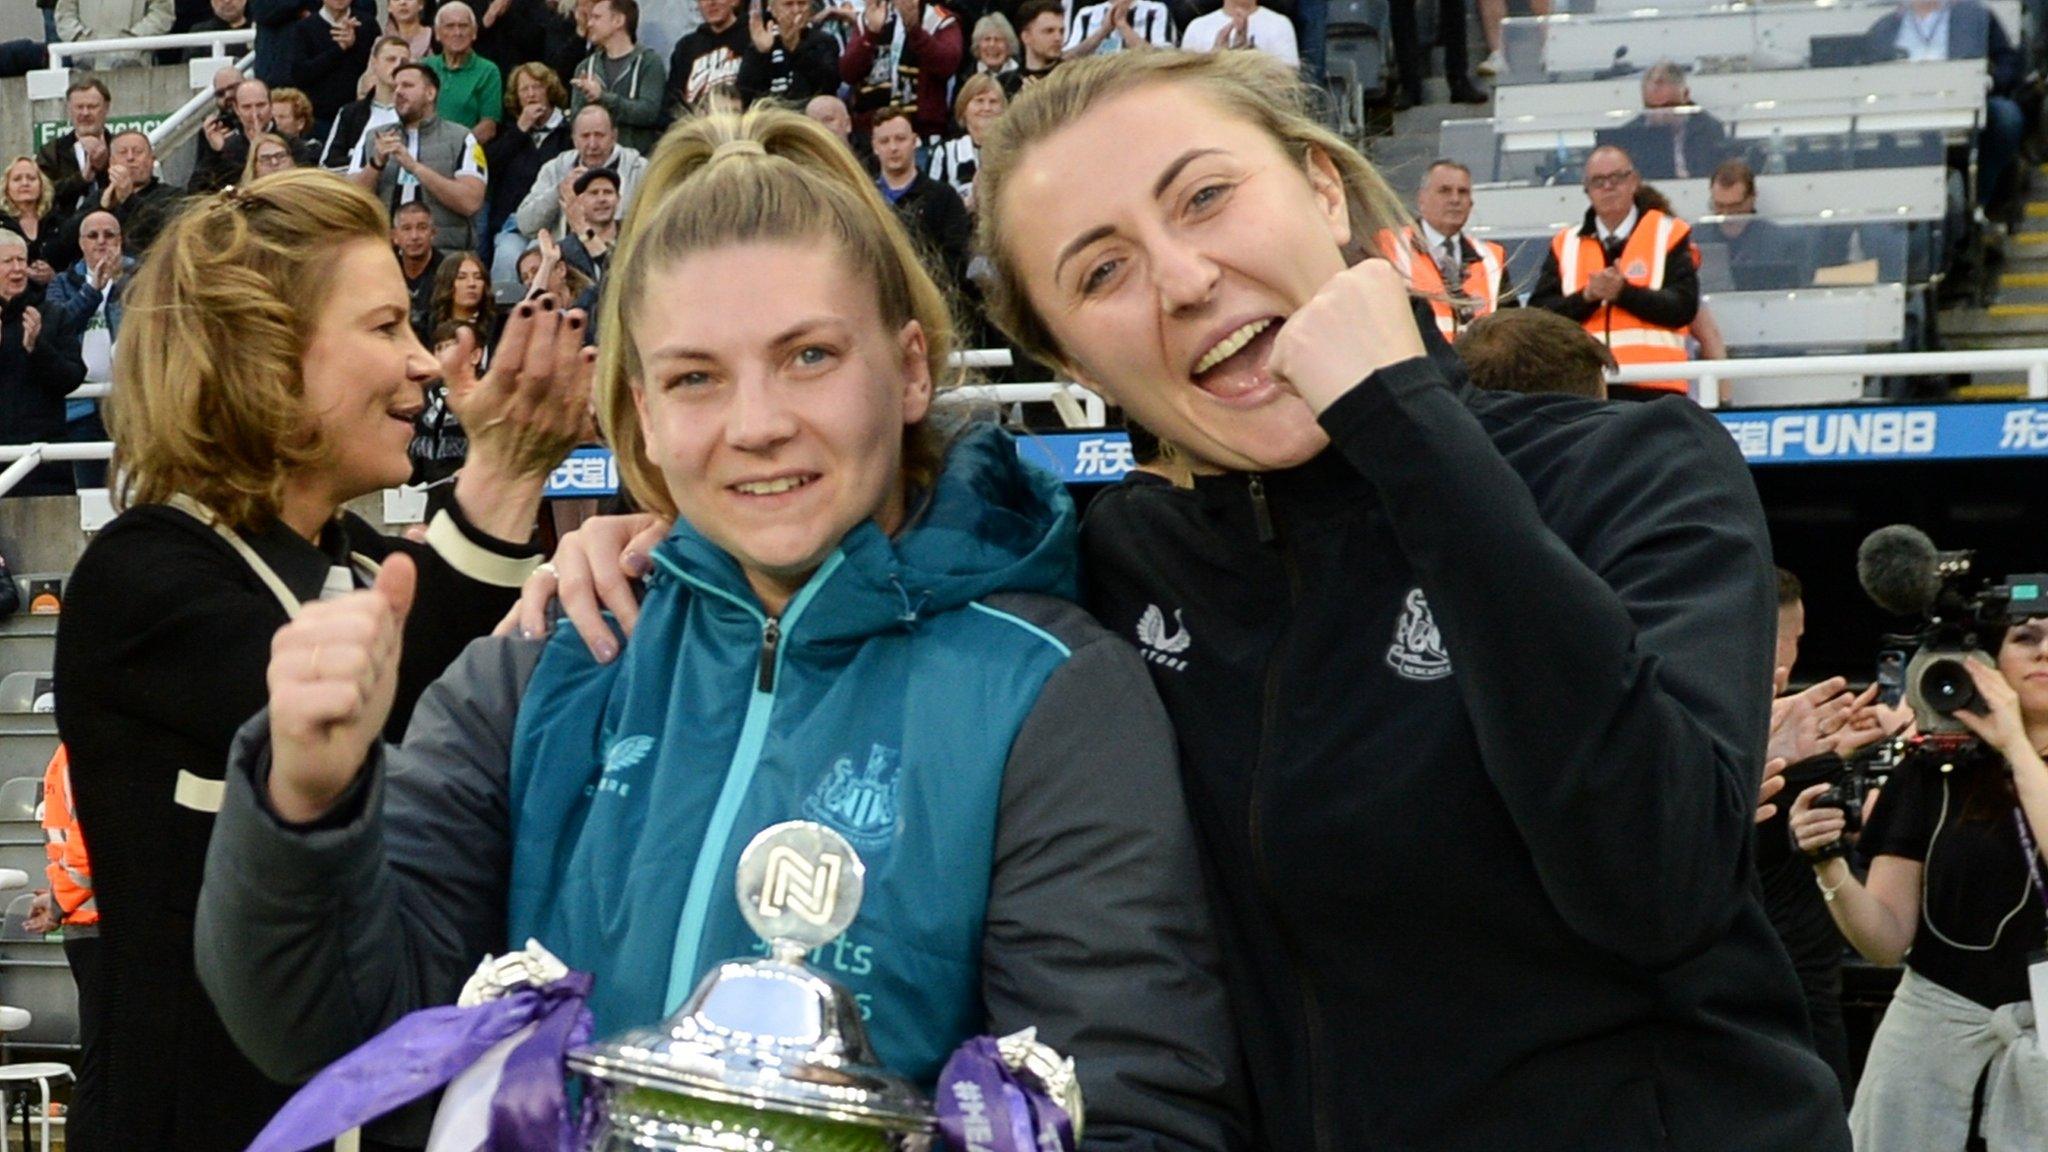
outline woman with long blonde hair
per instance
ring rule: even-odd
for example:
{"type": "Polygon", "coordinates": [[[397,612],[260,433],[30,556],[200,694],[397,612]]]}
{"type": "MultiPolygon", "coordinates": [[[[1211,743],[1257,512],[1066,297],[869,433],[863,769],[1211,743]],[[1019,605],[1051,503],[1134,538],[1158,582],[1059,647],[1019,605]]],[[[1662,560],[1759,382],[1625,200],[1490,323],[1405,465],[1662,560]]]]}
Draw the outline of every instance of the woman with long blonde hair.
{"type": "Polygon", "coordinates": [[[1137,657],[1074,607],[1074,507],[1054,479],[1025,465],[1005,433],[936,419],[932,398],[949,382],[954,321],[902,226],[851,153],[825,127],[787,110],[695,119],[672,130],[648,166],[606,284],[598,411],[634,498],[676,520],[654,554],[635,644],[621,659],[614,634],[509,637],[476,646],[424,699],[403,745],[380,745],[388,689],[407,648],[403,589],[380,588],[308,610],[274,645],[268,725],[251,731],[233,767],[202,900],[201,970],[241,1047],[274,1075],[307,1076],[412,1008],[451,1002],[480,957],[532,937],[596,981],[590,1002],[600,1033],[658,1019],[676,1008],[707,970],[756,942],[730,895],[737,854],[764,827],[799,817],[835,826],[867,861],[859,917],[823,965],[869,1008],[868,1031],[884,1064],[926,1085],[969,1036],[1027,1027],[1078,1062],[1091,1140],[1216,1150],[1236,1141],[1231,1043],[1165,720],[1137,657]]]}
{"type": "MultiPolygon", "coordinates": [[[[1102,394],[1183,454],[1195,487],[1120,486],[1093,504],[1083,535],[1087,604],[1105,626],[1139,645],[1175,726],[1191,808],[1201,837],[1264,1147],[1293,1148],[1847,1150],[1848,1136],[1834,1077],[1814,1051],[1795,974],[1750,888],[1752,823],[1769,712],[1775,598],[1768,535],[1743,461],[1712,417],[1676,399],[1626,407],[1559,395],[1513,396],[1474,390],[1371,237],[1406,221],[1395,197],[1365,158],[1314,120],[1295,74],[1258,53],[1131,53],[1068,63],[1020,95],[983,141],[977,199],[991,313],[1022,349],[1102,394]]],[[[597,527],[558,556],[572,619],[589,628],[594,588],[618,606],[626,522],[597,527]]]]}

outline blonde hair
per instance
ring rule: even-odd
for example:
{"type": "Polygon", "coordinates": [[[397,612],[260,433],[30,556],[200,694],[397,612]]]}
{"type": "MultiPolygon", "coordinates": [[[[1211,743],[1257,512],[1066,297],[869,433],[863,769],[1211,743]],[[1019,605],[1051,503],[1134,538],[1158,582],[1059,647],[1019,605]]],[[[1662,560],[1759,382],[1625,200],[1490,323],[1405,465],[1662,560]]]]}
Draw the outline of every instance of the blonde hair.
{"type": "Polygon", "coordinates": [[[1003,98],[1006,110],[1010,103],[1008,95],[993,73],[977,72],[961,83],[954,101],[953,112],[955,122],[966,131],[966,112],[971,101],[986,92],[993,91],[1003,98]]]}
{"type": "Polygon", "coordinates": [[[316,320],[332,287],[339,249],[362,241],[388,245],[389,222],[371,194],[318,168],[280,172],[191,204],[170,223],[151,246],[127,290],[108,411],[120,505],[163,503],[183,493],[209,508],[234,528],[259,528],[276,519],[289,473],[323,459],[327,449],[303,409],[302,358],[316,320]]]}
{"type": "Polygon", "coordinates": [[[566,87],[554,69],[544,63],[529,62],[515,66],[506,77],[502,98],[502,108],[505,120],[516,123],[521,109],[518,94],[518,82],[523,78],[530,78],[543,86],[549,105],[557,110],[566,109],[570,102],[566,87]]]}
{"type": "MultiPolygon", "coordinates": [[[[621,478],[642,507],[675,516],[676,508],[662,476],[647,454],[632,394],[645,377],[633,332],[652,277],[692,254],[728,245],[761,242],[830,243],[850,270],[870,277],[881,317],[892,331],[915,319],[925,335],[927,365],[935,390],[948,382],[956,329],[947,299],[919,260],[918,250],[857,159],[828,128],[794,111],[762,106],[742,115],[721,114],[682,121],[670,131],[652,157],[620,234],[600,307],[601,348],[596,387],[599,420],[616,454],[621,478]]],[[[935,480],[944,450],[943,436],[928,419],[905,429],[902,468],[907,482],[925,487],[935,480]]]]}
{"type": "Polygon", "coordinates": [[[270,92],[274,120],[276,107],[281,104],[291,108],[300,123],[300,135],[311,131],[317,124],[313,105],[309,96],[301,90],[291,87],[278,87],[270,92]]]}
{"type": "Polygon", "coordinates": [[[996,273],[985,285],[988,314],[1028,354],[1054,364],[1068,363],[1050,329],[1032,306],[1015,259],[1003,244],[1006,182],[1028,150],[1106,101],[1151,84],[1173,84],[1198,92],[1224,112],[1263,130],[1287,154],[1305,165],[1313,152],[1325,156],[1336,170],[1345,193],[1351,234],[1345,257],[1354,262],[1373,251],[1374,238],[1383,230],[1404,227],[1409,219],[1400,199],[1369,161],[1310,114],[1309,93],[1294,70],[1260,52],[1127,52],[1067,62],[1038,83],[1025,87],[987,133],[978,150],[978,250],[988,256],[996,273]]]}
{"type": "MultiPolygon", "coordinates": [[[[27,163],[37,173],[40,191],[36,209],[38,219],[47,216],[51,210],[54,198],[54,186],[33,157],[20,155],[9,160],[4,170],[0,170],[0,177],[9,178],[17,165],[27,163]]],[[[10,217],[19,217],[19,210],[11,199],[4,195],[4,189],[0,189],[0,211],[4,211],[10,217]]]]}
{"type": "Polygon", "coordinates": [[[285,149],[291,168],[300,167],[290,141],[278,133],[262,132],[250,138],[248,144],[248,152],[240,180],[243,185],[251,184],[259,178],[258,157],[263,145],[273,144],[285,149]]]}

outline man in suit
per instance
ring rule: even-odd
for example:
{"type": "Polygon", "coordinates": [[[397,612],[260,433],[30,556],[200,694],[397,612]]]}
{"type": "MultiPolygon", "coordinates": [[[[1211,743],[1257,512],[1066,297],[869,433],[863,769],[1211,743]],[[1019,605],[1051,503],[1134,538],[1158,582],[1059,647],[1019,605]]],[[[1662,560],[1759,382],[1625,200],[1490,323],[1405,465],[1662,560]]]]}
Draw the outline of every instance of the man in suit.
{"type": "Polygon", "coordinates": [[[1872,61],[1905,60],[1915,62],[1986,59],[1991,78],[1985,121],[1978,138],[1979,152],[1977,200],[1981,209],[1995,203],[2019,153],[2027,119],[2014,96],[2023,78],[2025,65],[2021,54],[1994,14],[1981,0],[1908,0],[1874,23],[1867,34],[1867,54],[1872,61]]]}
{"type": "Polygon", "coordinates": [[[106,121],[112,100],[106,84],[93,75],[80,75],[73,78],[66,91],[66,108],[69,130],[47,143],[36,155],[36,162],[55,189],[51,215],[60,219],[75,212],[86,187],[105,174],[108,155],[106,121]]]}

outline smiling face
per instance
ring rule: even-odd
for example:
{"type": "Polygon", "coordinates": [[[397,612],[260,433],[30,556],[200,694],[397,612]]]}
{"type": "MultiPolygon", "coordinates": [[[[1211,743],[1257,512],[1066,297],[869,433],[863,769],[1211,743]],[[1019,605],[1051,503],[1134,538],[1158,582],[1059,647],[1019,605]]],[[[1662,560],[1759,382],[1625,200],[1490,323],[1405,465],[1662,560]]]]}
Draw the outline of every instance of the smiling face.
{"type": "Polygon", "coordinates": [[[645,308],[633,319],[631,337],[645,373],[632,390],[647,449],[683,519],[736,559],[765,605],[776,612],[856,526],[871,519],[892,533],[904,518],[903,448],[904,428],[923,419],[932,396],[922,329],[913,321],[898,328],[883,320],[872,283],[851,271],[831,244],[749,243],[698,252],[649,277],[645,299],[698,305],[645,308]]]}
{"type": "Polygon", "coordinates": [[[2010,628],[1998,653],[1997,664],[2000,671],[2018,694],[2023,720],[2032,726],[2048,721],[2048,618],[2035,618],[2010,628]]]}
{"type": "Polygon", "coordinates": [[[1000,88],[992,88],[976,94],[966,105],[964,117],[964,124],[973,139],[978,142],[989,127],[1007,109],[1007,100],[1000,88]]]}
{"type": "Polygon", "coordinates": [[[407,450],[413,435],[413,419],[424,406],[424,386],[438,376],[439,365],[418,340],[409,322],[409,299],[403,275],[388,248],[367,239],[343,247],[334,260],[332,282],[349,288],[330,292],[321,307],[302,359],[304,410],[327,451],[320,463],[291,478],[294,486],[338,502],[406,482],[412,472],[407,450]]]}
{"type": "Polygon", "coordinates": [[[1108,98],[1023,152],[1003,190],[1004,246],[1028,297],[1076,377],[1107,394],[1153,431],[1213,466],[1237,470],[1269,470],[1303,463],[1328,443],[1309,406],[1265,370],[1278,326],[1346,266],[1341,247],[1351,238],[1343,188],[1320,154],[1307,165],[1290,157],[1267,131],[1228,112],[1191,87],[1160,81],[1108,98]]]}
{"type": "Polygon", "coordinates": [[[579,204],[585,220],[590,226],[600,229],[607,227],[615,218],[619,200],[617,185],[609,180],[593,179],[583,193],[579,194],[579,204]]]}
{"type": "Polygon", "coordinates": [[[974,55],[979,64],[991,71],[999,70],[1011,60],[1010,40],[999,32],[988,32],[976,38],[974,45],[974,55]]]}

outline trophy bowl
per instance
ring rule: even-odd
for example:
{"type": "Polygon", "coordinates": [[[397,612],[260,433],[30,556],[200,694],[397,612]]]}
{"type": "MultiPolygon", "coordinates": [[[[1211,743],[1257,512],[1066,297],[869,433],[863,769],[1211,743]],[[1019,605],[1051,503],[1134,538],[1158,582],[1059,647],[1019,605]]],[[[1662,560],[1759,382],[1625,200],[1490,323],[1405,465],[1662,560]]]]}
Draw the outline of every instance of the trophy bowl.
{"type": "Polygon", "coordinates": [[[677,1012],[660,1025],[635,1028],[569,1055],[568,1066],[583,1077],[596,1122],[587,1128],[585,1152],[923,1152],[934,1129],[932,1105],[915,1086],[878,1065],[854,999],[843,986],[801,962],[808,951],[834,940],[852,921],[860,905],[864,868],[851,846],[831,829],[811,822],[791,822],[767,828],[750,844],[740,859],[738,885],[742,913],[769,944],[770,958],[725,960],[708,973],[677,1012]],[[782,868],[810,880],[800,900],[788,899],[789,885],[782,868]]]}

